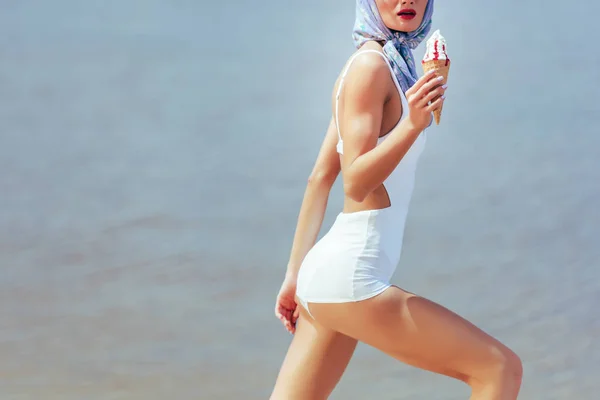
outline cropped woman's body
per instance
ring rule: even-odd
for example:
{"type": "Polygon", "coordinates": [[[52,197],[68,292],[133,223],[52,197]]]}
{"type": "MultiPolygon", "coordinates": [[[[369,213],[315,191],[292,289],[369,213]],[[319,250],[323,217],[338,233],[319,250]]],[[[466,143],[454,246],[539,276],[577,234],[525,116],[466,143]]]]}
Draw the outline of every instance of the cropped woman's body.
{"type": "MultiPolygon", "coordinates": [[[[377,190],[381,192],[382,201],[377,198],[372,199],[378,203],[374,209],[358,207],[358,211],[344,211],[339,213],[334,224],[329,231],[308,253],[304,259],[298,276],[297,287],[297,299],[310,314],[309,303],[335,303],[361,301],[378,295],[391,286],[390,281],[400,259],[405,223],[412,194],[418,160],[425,146],[425,132],[421,132],[400,162],[377,190]]],[[[405,96],[396,80],[384,54],[377,50],[364,49],[355,54],[348,62],[337,85],[334,109],[338,135],[337,151],[341,156],[345,151],[339,122],[343,107],[344,81],[354,62],[361,57],[379,57],[390,68],[390,74],[398,93],[390,93],[390,98],[394,100],[399,97],[401,109],[408,109],[408,104],[405,96]]],[[[393,126],[378,137],[376,147],[382,144],[389,136],[390,132],[400,124],[407,114],[403,113],[393,126]]],[[[371,60],[364,60],[361,62],[374,62],[371,60]]]]}
{"type": "MultiPolygon", "coordinates": [[[[341,377],[359,340],[372,346],[407,364],[462,380],[472,387],[472,399],[512,400],[517,398],[522,371],[520,360],[511,350],[464,319],[439,305],[388,283],[399,258],[405,219],[416,164],[425,142],[424,131],[431,121],[431,112],[443,102],[445,89],[434,74],[422,77],[403,95],[381,44],[368,40],[348,63],[335,85],[332,101],[333,117],[308,184],[300,214],[287,274],[278,297],[276,313],[289,331],[295,333],[272,394],[271,400],[306,400],[327,399],[341,377]],[[325,237],[313,246],[321,226],[330,189],[341,170],[344,181],[345,198],[343,211],[325,237]]],[[[428,1],[405,2],[380,0],[376,3],[385,22],[388,11],[407,3],[423,14],[428,1]]],[[[414,27],[393,27],[414,31],[421,21],[414,27]]]]}

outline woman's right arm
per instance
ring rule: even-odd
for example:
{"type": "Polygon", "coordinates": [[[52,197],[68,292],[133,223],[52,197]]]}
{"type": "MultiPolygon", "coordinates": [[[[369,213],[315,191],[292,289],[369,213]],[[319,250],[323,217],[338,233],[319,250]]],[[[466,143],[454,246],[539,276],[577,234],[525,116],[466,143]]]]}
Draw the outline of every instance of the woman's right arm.
{"type": "Polygon", "coordinates": [[[336,148],[338,137],[336,125],[332,118],[313,169],[309,177],[299,214],[286,274],[286,278],[295,280],[303,260],[308,252],[315,243],[323,221],[331,189],[340,171],[340,161],[336,148]]]}
{"type": "Polygon", "coordinates": [[[361,202],[374,190],[381,185],[401,161],[419,135],[431,121],[431,113],[441,105],[444,100],[445,87],[440,87],[440,81],[435,73],[425,75],[418,80],[415,85],[406,92],[409,106],[408,117],[403,119],[390,133],[387,139],[377,146],[377,141],[380,133],[383,109],[390,82],[390,72],[385,62],[380,56],[366,54],[356,60],[355,64],[348,75],[344,98],[344,117],[341,123],[344,143],[343,161],[345,169],[344,188],[346,195],[356,201],[361,202]],[[440,97],[430,104],[434,98],[440,97]]]}

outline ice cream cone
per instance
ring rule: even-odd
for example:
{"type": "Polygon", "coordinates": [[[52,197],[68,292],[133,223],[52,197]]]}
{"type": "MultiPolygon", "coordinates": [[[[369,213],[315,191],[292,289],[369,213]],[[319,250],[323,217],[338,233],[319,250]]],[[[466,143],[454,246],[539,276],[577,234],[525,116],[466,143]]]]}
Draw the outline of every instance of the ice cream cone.
{"type": "MultiPolygon", "coordinates": [[[[437,75],[445,77],[443,81],[440,85],[446,84],[447,83],[450,66],[450,60],[444,59],[446,60],[433,60],[427,61],[422,63],[424,74],[433,69],[437,70],[437,75]]],[[[443,106],[442,102],[442,106],[434,111],[434,118],[437,125],[440,123],[443,106]]],[[[433,101],[437,100],[436,97],[433,101]]]]}
{"type": "MultiPolygon", "coordinates": [[[[443,81],[440,85],[448,84],[447,83],[450,65],[450,58],[448,57],[446,45],[446,39],[441,34],[439,30],[436,30],[426,42],[426,51],[422,61],[422,66],[425,73],[432,70],[436,70],[438,75],[444,77],[443,81]]],[[[443,105],[443,103],[438,109],[434,111],[434,118],[437,125],[440,123],[443,105]]],[[[437,101],[437,97],[432,101],[437,101]]]]}

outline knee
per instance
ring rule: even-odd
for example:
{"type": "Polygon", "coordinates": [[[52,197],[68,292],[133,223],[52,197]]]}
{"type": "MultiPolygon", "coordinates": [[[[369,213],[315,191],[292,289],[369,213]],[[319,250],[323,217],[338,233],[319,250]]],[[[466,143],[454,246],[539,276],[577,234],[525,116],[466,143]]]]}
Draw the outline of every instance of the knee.
{"type": "Polygon", "coordinates": [[[473,387],[486,387],[490,385],[496,386],[508,384],[512,386],[520,387],[523,376],[523,366],[520,357],[513,351],[505,347],[494,347],[484,367],[479,369],[476,374],[468,378],[467,383],[473,387]]]}
{"type": "Polygon", "coordinates": [[[508,348],[497,348],[494,352],[494,357],[492,357],[491,367],[492,375],[495,379],[508,380],[515,382],[520,386],[523,376],[523,365],[519,356],[513,351],[508,348]]]}

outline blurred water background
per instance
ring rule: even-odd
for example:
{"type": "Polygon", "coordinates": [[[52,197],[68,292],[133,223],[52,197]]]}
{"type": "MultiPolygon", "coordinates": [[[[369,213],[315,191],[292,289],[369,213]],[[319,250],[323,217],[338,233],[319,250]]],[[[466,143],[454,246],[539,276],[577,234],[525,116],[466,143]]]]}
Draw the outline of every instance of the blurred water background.
{"type": "MultiPolygon", "coordinates": [[[[353,49],[351,39],[355,5],[351,1],[309,0],[301,2],[252,1],[132,0],[78,1],[2,0],[0,15],[0,396],[1,400],[267,399],[290,339],[273,316],[272,307],[286,264],[302,193],[330,116],[330,94],[335,78],[353,49]]],[[[463,0],[459,3],[438,1],[434,24],[447,38],[453,63],[442,125],[431,129],[420,167],[408,224],[404,255],[393,282],[446,305],[507,343],[522,356],[526,368],[522,399],[597,399],[600,326],[600,252],[598,92],[600,53],[590,38],[600,5],[586,0],[558,13],[564,2],[511,0],[500,3],[463,0]]],[[[447,378],[409,368],[362,344],[331,399],[466,399],[467,388],[447,378]]],[[[341,206],[341,187],[337,182],[324,226],[330,225],[341,206]]]]}

